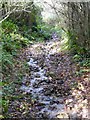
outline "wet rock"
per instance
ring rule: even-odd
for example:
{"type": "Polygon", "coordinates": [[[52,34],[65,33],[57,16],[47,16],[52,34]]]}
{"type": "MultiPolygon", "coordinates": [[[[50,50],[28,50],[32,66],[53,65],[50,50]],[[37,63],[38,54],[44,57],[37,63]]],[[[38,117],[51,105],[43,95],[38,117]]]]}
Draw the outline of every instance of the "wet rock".
{"type": "Polygon", "coordinates": [[[25,81],[27,82],[23,82],[23,85],[28,86],[30,85],[30,81],[25,81]]]}
{"type": "Polygon", "coordinates": [[[57,84],[64,84],[64,81],[62,80],[57,80],[57,84]]]}
{"type": "Polygon", "coordinates": [[[35,82],[33,85],[34,88],[38,88],[38,86],[35,82]]]}
{"type": "Polygon", "coordinates": [[[38,106],[36,103],[37,110],[39,110],[39,111],[45,107],[46,106],[41,105],[43,106],[38,106]]]}
{"type": "Polygon", "coordinates": [[[50,101],[50,103],[51,105],[57,103],[55,104],[59,104],[59,101],[55,100],[54,100],[50,101]]]}
{"type": "Polygon", "coordinates": [[[52,82],[48,79],[44,82],[48,83],[52,82]]]}
{"type": "Polygon", "coordinates": [[[35,74],[35,76],[34,74],[35,78],[40,78],[41,77],[40,74],[35,74]]]}
{"type": "Polygon", "coordinates": [[[49,91],[49,90],[44,93],[47,97],[47,95],[51,95],[52,94],[51,91],[49,91]]]}
{"type": "Polygon", "coordinates": [[[44,106],[46,104],[44,103],[37,103],[37,106],[44,106]]]}
{"type": "Polygon", "coordinates": [[[40,82],[40,85],[44,86],[43,87],[44,89],[47,85],[47,83],[45,82],[40,82]]]}
{"type": "Polygon", "coordinates": [[[37,72],[39,72],[39,67],[35,66],[37,67],[34,67],[30,66],[30,71],[37,72]]]}

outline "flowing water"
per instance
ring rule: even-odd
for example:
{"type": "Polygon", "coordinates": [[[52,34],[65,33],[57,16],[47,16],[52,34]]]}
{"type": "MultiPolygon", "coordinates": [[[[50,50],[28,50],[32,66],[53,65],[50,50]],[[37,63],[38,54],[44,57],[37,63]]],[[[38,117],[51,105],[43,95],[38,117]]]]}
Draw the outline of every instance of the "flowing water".
{"type": "MultiPolygon", "coordinates": [[[[23,83],[20,89],[23,91],[24,91],[31,94],[32,98],[37,100],[35,101],[38,103],[36,107],[37,110],[38,108],[36,115],[36,117],[41,117],[45,114],[50,118],[55,118],[59,113],[64,111],[64,109],[63,98],[59,97],[53,96],[51,92],[51,95],[47,94],[49,95],[45,95],[46,88],[45,90],[46,87],[47,89],[49,83],[47,82],[49,78],[46,75],[46,71],[45,69],[40,67],[37,60],[36,60],[32,57],[31,56],[29,63],[28,61],[28,65],[29,65],[31,70],[30,83],[28,86],[24,84],[28,81],[25,79],[24,78],[23,83]]],[[[50,54],[46,53],[48,56],[46,58],[48,63],[48,59],[50,56],[50,54]]],[[[53,53],[53,52],[54,51],[50,52],[53,53]]]]}

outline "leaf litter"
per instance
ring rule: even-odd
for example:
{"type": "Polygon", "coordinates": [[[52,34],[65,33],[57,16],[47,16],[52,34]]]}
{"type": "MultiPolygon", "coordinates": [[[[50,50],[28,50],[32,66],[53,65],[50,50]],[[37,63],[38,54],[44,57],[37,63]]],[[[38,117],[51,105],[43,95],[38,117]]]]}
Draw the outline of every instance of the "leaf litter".
{"type": "Polygon", "coordinates": [[[25,60],[27,60],[27,64],[29,65],[29,73],[23,77],[22,84],[20,88],[16,89],[16,94],[18,91],[19,96],[21,96],[17,99],[11,101],[11,105],[9,107],[9,113],[12,119],[12,117],[20,118],[22,115],[22,118],[26,117],[39,118],[66,118],[70,119],[75,118],[88,118],[89,116],[89,106],[88,108],[89,102],[89,98],[87,94],[89,93],[89,79],[90,73],[84,73],[81,77],[77,76],[76,75],[77,67],[76,63],[73,63],[72,56],[70,56],[68,52],[66,52],[60,51],[60,41],[48,41],[50,42],[37,43],[32,45],[26,49],[24,49],[21,58],[21,60],[23,55],[25,60]]]}

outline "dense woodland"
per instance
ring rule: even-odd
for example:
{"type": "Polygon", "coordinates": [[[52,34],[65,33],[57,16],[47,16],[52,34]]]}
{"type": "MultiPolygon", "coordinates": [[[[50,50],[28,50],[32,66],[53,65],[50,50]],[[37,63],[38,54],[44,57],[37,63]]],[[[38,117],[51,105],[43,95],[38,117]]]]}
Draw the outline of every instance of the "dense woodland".
{"type": "Polygon", "coordinates": [[[90,118],[90,87],[89,89],[90,83],[89,84],[90,78],[90,2],[67,2],[63,3],[58,0],[51,0],[51,4],[46,1],[42,1],[38,4],[32,0],[30,1],[23,1],[19,2],[7,1],[1,1],[0,8],[0,53],[0,79],[1,77],[0,86],[1,86],[0,91],[1,98],[0,99],[0,105],[2,106],[0,109],[0,118],[45,118],[66,118],[70,119],[77,118],[90,118]],[[42,16],[42,12],[45,8],[49,7],[48,12],[52,11],[54,16],[49,18],[46,20],[42,19],[46,16],[42,16]],[[38,90],[42,88],[44,92],[38,90]],[[61,110],[60,106],[64,106],[61,110]],[[33,82],[34,78],[36,81],[33,82]],[[63,113],[62,109],[65,111],[63,113]]]}

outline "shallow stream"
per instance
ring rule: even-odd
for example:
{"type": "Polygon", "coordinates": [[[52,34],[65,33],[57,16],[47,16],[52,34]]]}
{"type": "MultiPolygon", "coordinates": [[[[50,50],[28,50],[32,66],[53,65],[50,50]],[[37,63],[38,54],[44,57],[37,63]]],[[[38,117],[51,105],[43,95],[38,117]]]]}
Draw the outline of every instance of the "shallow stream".
{"type": "Polygon", "coordinates": [[[27,82],[27,79],[25,79],[24,78],[23,83],[20,89],[25,92],[27,93],[31,93],[30,94],[32,97],[32,99],[36,99],[36,104],[37,102],[36,108],[37,110],[36,117],[44,117],[42,116],[46,115],[50,118],[55,118],[61,111],[62,113],[64,109],[63,98],[54,96],[53,97],[52,93],[47,95],[45,95],[46,88],[48,87],[48,84],[51,84],[47,82],[49,78],[46,76],[46,72],[45,69],[40,67],[38,63],[39,62],[33,59],[35,58],[30,58],[30,61],[28,63],[30,67],[31,71],[30,82],[29,80],[30,84],[28,85],[24,84],[27,82]]]}

